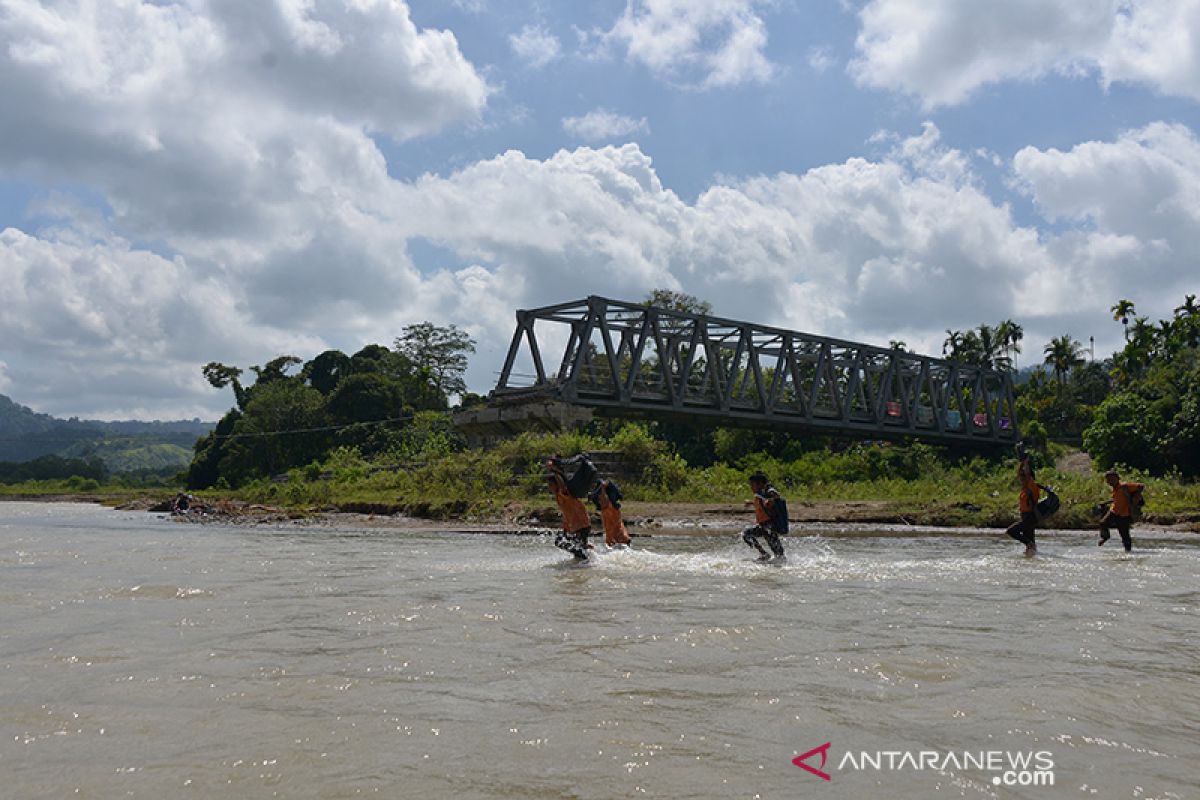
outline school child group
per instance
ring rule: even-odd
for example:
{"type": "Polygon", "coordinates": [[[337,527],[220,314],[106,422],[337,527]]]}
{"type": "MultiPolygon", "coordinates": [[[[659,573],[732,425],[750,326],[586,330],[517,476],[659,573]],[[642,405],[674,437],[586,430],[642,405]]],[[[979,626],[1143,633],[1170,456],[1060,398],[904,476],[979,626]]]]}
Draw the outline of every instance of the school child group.
{"type": "MultiPolygon", "coordinates": [[[[547,461],[547,487],[554,497],[563,517],[562,530],[556,535],[555,545],[573,555],[577,561],[586,561],[594,547],[587,542],[592,531],[589,512],[578,495],[583,494],[595,475],[595,467],[581,455],[567,460],[557,456],[547,461]],[[576,466],[574,473],[568,477],[566,470],[568,466],[576,466]]],[[[757,471],[748,478],[754,496],[751,502],[757,523],[743,532],[742,539],[759,552],[758,561],[781,560],[785,557],[780,535],[788,532],[787,504],[763,473],[757,471]],[[766,542],[770,552],[763,547],[760,539],[766,542]]],[[[631,542],[620,512],[621,494],[618,485],[602,477],[586,495],[599,510],[605,533],[605,544],[612,549],[628,548],[631,542]]]]}
{"type": "MultiPolygon", "coordinates": [[[[593,484],[596,468],[581,454],[571,459],[553,458],[547,461],[547,484],[563,516],[562,530],[556,536],[555,545],[572,554],[578,561],[587,561],[593,546],[587,542],[592,532],[590,514],[579,496],[585,494],[598,508],[604,529],[606,545],[611,549],[628,548],[631,542],[620,511],[621,492],[615,483],[603,477],[593,484]],[[576,465],[574,473],[568,477],[566,467],[576,465]]],[[[758,561],[785,560],[784,548],[780,536],[788,532],[787,504],[762,472],[755,472],[748,478],[753,497],[750,502],[755,514],[755,524],[741,533],[743,541],[758,551],[758,561]]],[[[1025,545],[1025,556],[1034,556],[1037,551],[1035,536],[1037,524],[1058,508],[1058,501],[1051,490],[1037,483],[1029,454],[1019,444],[1017,477],[1021,485],[1019,504],[1020,519],[1005,531],[1009,536],[1025,545]],[[1048,494],[1047,500],[1040,500],[1043,488],[1048,494]]],[[[1121,481],[1117,472],[1109,470],[1104,477],[1112,492],[1112,500],[1101,504],[1100,545],[1108,541],[1115,527],[1126,552],[1132,551],[1131,526],[1139,516],[1143,500],[1144,484],[1121,481]]]]}
{"type": "MultiPolygon", "coordinates": [[[[1133,522],[1139,518],[1144,499],[1143,493],[1144,485],[1136,482],[1122,482],[1116,470],[1109,470],[1103,477],[1111,489],[1112,499],[1101,504],[1098,508],[1102,515],[1099,525],[1100,538],[1097,545],[1103,546],[1110,538],[1113,527],[1118,531],[1125,551],[1130,553],[1132,549],[1131,529],[1133,522]]],[[[1037,551],[1035,535],[1037,523],[1058,508],[1057,497],[1048,511],[1039,500],[1043,488],[1052,495],[1049,489],[1036,482],[1033,467],[1029,455],[1019,443],[1017,449],[1018,460],[1017,477],[1021,485],[1019,496],[1020,519],[1005,531],[1009,536],[1025,545],[1025,556],[1034,556],[1037,551]]]]}

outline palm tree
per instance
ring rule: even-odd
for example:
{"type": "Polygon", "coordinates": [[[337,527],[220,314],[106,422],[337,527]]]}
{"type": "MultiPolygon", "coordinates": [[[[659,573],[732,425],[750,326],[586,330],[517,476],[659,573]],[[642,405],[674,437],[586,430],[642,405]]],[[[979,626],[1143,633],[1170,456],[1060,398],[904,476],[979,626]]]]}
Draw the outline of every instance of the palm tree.
{"type": "Polygon", "coordinates": [[[1140,316],[1134,319],[1133,326],[1133,342],[1143,347],[1149,352],[1154,336],[1154,327],[1150,322],[1148,317],[1140,316]]]}
{"type": "Polygon", "coordinates": [[[963,339],[963,333],[959,331],[954,331],[950,329],[946,329],[947,338],[944,341],[942,349],[943,355],[947,355],[951,358],[955,360],[961,348],[963,339]]]}
{"type": "Polygon", "coordinates": [[[1060,392],[1065,384],[1065,378],[1071,369],[1084,363],[1082,356],[1083,350],[1081,343],[1074,339],[1068,333],[1054,338],[1044,348],[1044,363],[1051,365],[1059,382],[1060,392]]]}
{"type": "Polygon", "coordinates": [[[1128,341],[1128,326],[1129,318],[1135,315],[1135,306],[1132,301],[1125,299],[1121,299],[1109,309],[1113,314],[1114,321],[1119,321],[1124,327],[1126,341],[1128,341]]]}
{"type": "Polygon", "coordinates": [[[987,369],[1006,370],[1011,364],[1011,359],[1002,353],[1005,347],[1004,340],[1000,334],[1000,329],[983,324],[978,327],[977,337],[979,343],[978,366],[987,369]]]}
{"type": "Polygon", "coordinates": [[[1200,307],[1196,303],[1196,294],[1189,294],[1185,296],[1185,302],[1174,310],[1177,317],[1193,317],[1200,316],[1200,307]]]}
{"type": "Polygon", "coordinates": [[[1006,357],[1015,368],[1014,356],[1022,352],[1020,344],[1024,334],[1022,326],[1011,320],[1004,320],[997,327],[997,333],[1003,344],[1006,357]]]}

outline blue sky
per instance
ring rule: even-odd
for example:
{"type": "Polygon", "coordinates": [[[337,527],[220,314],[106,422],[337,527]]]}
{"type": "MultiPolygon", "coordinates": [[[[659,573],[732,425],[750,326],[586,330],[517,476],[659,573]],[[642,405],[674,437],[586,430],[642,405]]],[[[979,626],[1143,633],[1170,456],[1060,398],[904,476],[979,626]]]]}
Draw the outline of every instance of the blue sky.
{"type": "Polygon", "coordinates": [[[104,417],[214,416],[230,401],[204,383],[198,367],[211,359],[249,366],[286,352],[308,358],[323,349],[392,341],[404,325],[424,319],[466,327],[481,343],[468,377],[473,390],[488,390],[508,339],[513,309],[601,293],[635,300],[662,285],[709,298],[720,313],[867,341],[901,340],[935,353],[946,330],[1012,318],[1026,327],[1025,364],[1055,335],[1095,336],[1102,354],[1118,346],[1121,333],[1106,311],[1118,297],[1131,297],[1141,313],[1163,317],[1199,284],[1191,255],[1199,245],[1200,1],[995,3],[978,0],[645,0],[556,4],[497,0],[312,2],[5,0],[0,3],[0,99],[12,112],[0,119],[0,277],[10,289],[0,300],[0,391],[42,411],[104,417]]]}

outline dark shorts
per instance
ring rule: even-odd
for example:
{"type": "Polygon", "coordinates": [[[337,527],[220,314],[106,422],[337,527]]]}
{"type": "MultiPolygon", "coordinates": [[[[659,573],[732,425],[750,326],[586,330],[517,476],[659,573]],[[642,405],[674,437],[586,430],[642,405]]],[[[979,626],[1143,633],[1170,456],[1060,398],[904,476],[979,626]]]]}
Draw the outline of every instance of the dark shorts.
{"type": "Polygon", "coordinates": [[[1126,551],[1130,551],[1132,546],[1130,531],[1133,521],[1131,517],[1119,515],[1109,510],[1100,521],[1101,542],[1106,541],[1110,536],[1110,529],[1115,528],[1121,537],[1122,543],[1126,551]]]}
{"type": "Polygon", "coordinates": [[[773,555],[781,557],[784,553],[784,549],[779,537],[769,524],[760,524],[743,531],[742,538],[746,543],[761,552],[765,552],[758,542],[759,537],[765,540],[773,555]]]}
{"type": "Polygon", "coordinates": [[[1037,517],[1036,512],[1021,512],[1020,520],[1009,527],[1006,531],[1007,535],[1020,542],[1029,546],[1035,546],[1035,536],[1037,517]]]}
{"type": "Polygon", "coordinates": [[[591,527],[586,527],[573,532],[560,531],[555,536],[555,546],[572,553],[577,558],[583,559],[587,557],[587,538],[591,532],[591,527]]]}

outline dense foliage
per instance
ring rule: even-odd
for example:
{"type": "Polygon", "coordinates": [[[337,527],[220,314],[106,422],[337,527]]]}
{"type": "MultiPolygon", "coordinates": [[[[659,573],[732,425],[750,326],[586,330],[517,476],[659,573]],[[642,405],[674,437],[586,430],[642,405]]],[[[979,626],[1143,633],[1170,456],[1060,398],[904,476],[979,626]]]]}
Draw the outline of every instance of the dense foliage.
{"type": "Polygon", "coordinates": [[[71,459],[53,455],[45,455],[28,461],[20,462],[0,462],[0,484],[15,484],[34,481],[77,478],[83,480],[91,480],[93,487],[96,482],[105,480],[110,475],[103,461],[97,458],[89,459],[71,459]]]}
{"type": "Polygon", "coordinates": [[[66,459],[101,460],[110,474],[172,475],[185,468],[191,460],[192,447],[197,438],[211,430],[212,425],[198,420],[186,420],[167,422],[113,421],[62,419],[35,412],[0,394],[0,461],[24,462],[46,455],[56,455],[66,459]]]}
{"type": "Polygon", "coordinates": [[[1200,475],[1200,310],[1193,295],[1188,295],[1183,304],[1175,310],[1174,318],[1151,325],[1145,317],[1137,317],[1128,329],[1126,346],[1112,361],[1112,390],[1097,407],[1091,424],[1084,433],[1083,444],[1101,466],[1120,463],[1156,471],[1175,470],[1186,476],[1200,475]]]}
{"type": "Polygon", "coordinates": [[[204,375],[215,388],[232,387],[236,404],[209,435],[198,441],[187,478],[188,487],[235,486],[325,460],[336,448],[352,448],[366,458],[397,459],[413,453],[415,440],[425,446],[446,448],[451,440],[461,446],[447,420],[448,391],[461,388],[467,353],[473,350],[475,343],[455,328],[443,329],[424,323],[406,328],[395,350],[374,343],[349,356],[338,350],[325,351],[306,362],[292,355],[281,356],[263,365],[249,368],[256,380],[248,386],[242,383],[243,370],[213,361],[203,368],[204,375]],[[447,360],[439,371],[428,366],[433,353],[447,360]],[[433,422],[425,412],[441,412],[433,422]]]}

